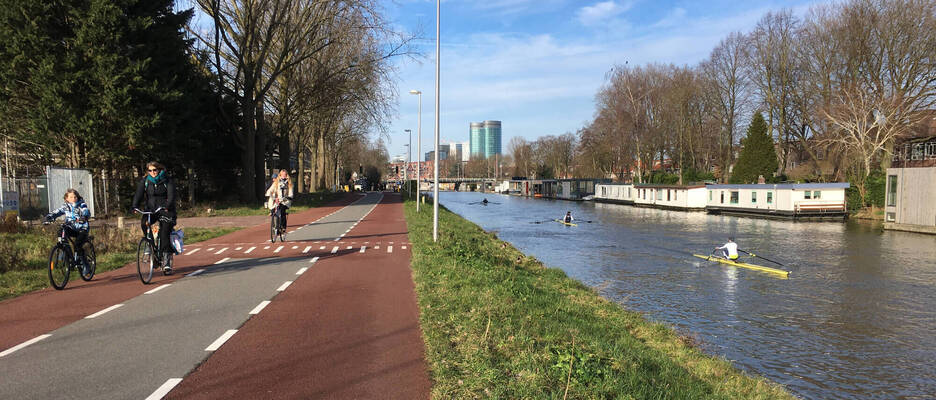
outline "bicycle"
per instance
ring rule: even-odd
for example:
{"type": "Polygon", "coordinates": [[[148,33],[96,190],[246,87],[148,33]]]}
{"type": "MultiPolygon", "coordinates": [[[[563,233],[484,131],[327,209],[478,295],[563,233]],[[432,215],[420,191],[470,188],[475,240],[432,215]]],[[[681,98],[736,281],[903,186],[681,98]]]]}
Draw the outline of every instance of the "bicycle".
{"type": "Polygon", "coordinates": [[[280,207],[280,200],[276,199],[274,202],[274,207],[271,211],[271,227],[270,231],[271,243],[275,243],[277,237],[279,237],[281,242],[286,242],[286,219],[288,214],[284,208],[280,207]],[[282,225],[280,219],[280,213],[282,213],[282,225]]]}
{"type": "Polygon", "coordinates": [[[62,223],[59,229],[57,241],[50,251],[48,276],[51,284],[56,290],[63,290],[69,281],[71,270],[80,268],[79,273],[83,281],[89,281],[93,279],[96,269],[96,255],[93,243],[93,236],[89,235],[82,247],[83,249],[84,257],[80,259],[74,250],[75,246],[74,239],[69,236],[66,232],[66,223],[62,223]]]}
{"type": "MultiPolygon", "coordinates": [[[[160,252],[154,250],[159,248],[160,243],[158,234],[159,230],[159,221],[153,222],[151,217],[164,209],[161,207],[152,212],[145,212],[135,208],[134,211],[147,217],[146,227],[145,232],[138,245],[137,256],[137,268],[139,277],[144,284],[149,284],[152,278],[154,268],[167,267],[171,268],[174,253],[172,251],[160,252]]],[[[164,275],[169,275],[171,270],[163,268],[164,275]]]]}

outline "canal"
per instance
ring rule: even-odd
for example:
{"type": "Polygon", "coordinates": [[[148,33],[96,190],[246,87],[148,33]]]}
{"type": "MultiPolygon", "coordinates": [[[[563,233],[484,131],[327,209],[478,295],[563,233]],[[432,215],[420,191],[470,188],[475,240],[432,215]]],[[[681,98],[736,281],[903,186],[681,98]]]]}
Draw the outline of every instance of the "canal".
{"type": "MultiPolygon", "coordinates": [[[[696,339],[705,352],[731,360],[740,369],[778,381],[799,397],[820,399],[893,398],[936,398],[936,236],[882,230],[863,223],[797,222],[721,216],[609,204],[536,199],[491,194],[444,192],[439,195],[443,205],[552,267],[562,268],[569,276],[597,289],[603,296],[696,339]],[[791,271],[789,279],[692,258],[693,253],[708,254],[731,235],[736,237],[739,247],[782,263],[791,271]],[[549,220],[561,217],[570,210],[579,224],[572,228],[549,220]],[[477,203],[485,197],[491,202],[487,206],[477,203]]],[[[774,266],[760,259],[751,263],[774,266]]]]}

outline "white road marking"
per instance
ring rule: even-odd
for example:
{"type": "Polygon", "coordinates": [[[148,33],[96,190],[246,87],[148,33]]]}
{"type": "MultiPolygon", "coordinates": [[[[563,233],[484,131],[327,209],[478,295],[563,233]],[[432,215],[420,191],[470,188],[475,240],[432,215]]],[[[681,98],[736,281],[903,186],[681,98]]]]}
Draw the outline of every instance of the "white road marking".
{"type": "Polygon", "coordinates": [[[24,342],[1,352],[0,353],[0,357],[3,357],[28,346],[51,336],[51,334],[44,334],[31,339],[24,342]]]}
{"type": "Polygon", "coordinates": [[[193,277],[191,276],[196,276],[204,272],[206,270],[204,269],[199,269],[185,276],[193,277]]]}
{"type": "Polygon", "coordinates": [[[267,300],[268,301],[263,301],[252,310],[248,314],[253,315],[259,314],[261,310],[265,308],[267,305],[271,303],[271,302],[267,300]]]}
{"type": "Polygon", "coordinates": [[[185,253],[185,255],[189,255],[193,254],[198,251],[202,249],[200,248],[195,248],[189,251],[190,252],[185,253]]]}
{"type": "Polygon", "coordinates": [[[318,249],[323,250],[327,247],[326,246],[322,246],[318,249]]]}
{"type": "Polygon", "coordinates": [[[108,312],[116,309],[124,305],[122,304],[116,304],[90,315],[86,316],[85,319],[90,319],[95,318],[108,312]]]}
{"type": "Polygon", "coordinates": [[[205,351],[214,351],[218,349],[229,339],[238,331],[236,329],[232,329],[227,331],[223,334],[206,348],[205,351]]]}
{"type": "Polygon", "coordinates": [[[271,247],[269,246],[265,246],[264,249],[268,249],[271,247]]]}
{"type": "Polygon", "coordinates": [[[374,248],[375,249],[379,250],[380,246],[379,245],[375,245],[374,248]]]}
{"type": "Polygon", "coordinates": [[[407,249],[407,246],[402,246],[402,249],[405,250],[407,249]]]}
{"type": "Polygon", "coordinates": [[[291,281],[286,281],[276,290],[281,292],[283,291],[293,282],[291,281]]]}
{"type": "Polygon", "coordinates": [[[215,255],[216,255],[220,254],[228,249],[226,246],[225,248],[223,248],[215,253],[215,255]]]}
{"type": "Polygon", "coordinates": [[[152,294],[161,290],[169,286],[171,286],[171,284],[164,284],[166,285],[161,285],[144,293],[144,294],[149,295],[147,294],[152,294]]]}
{"type": "Polygon", "coordinates": [[[231,259],[229,258],[224,258],[214,263],[215,264],[221,264],[231,259]]]}
{"type": "Polygon", "coordinates": [[[296,275],[301,275],[308,270],[308,267],[301,267],[296,273],[296,275]]]}
{"type": "Polygon", "coordinates": [[[366,248],[366,246],[361,246],[359,253],[360,251],[360,253],[364,253],[366,248]]]}
{"type": "Polygon", "coordinates": [[[237,247],[233,250],[238,251],[239,251],[243,248],[241,247],[237,247]]]}
{"type": "Polygon", "coordinates": [[[337,253],[337,252],[339,248],[340,247],[336,246],[331,250],[331,254],[333,254],[337,253]]]}
{"type": "Polygon", "coordinates": [[[216,249],[212,248],[209,248],[205,250],[209,252],[211,251],[213,251],[216,249]]]}
{"type": "Polygon", "coordinates": [[[144,400],[159,400],[163,398],[167,394],[177,385],[183,380],[180,378],[170,378],[163,384],[154,392],[144,400]]]}
{"type": "Polygon", "coordinates": [[[277,253],[281,251],[285,246],[279,246],[275,251],[274,249],[274,253],[277,253]]]}
{"type": "Polygon", "coordinates": [[[304,253],[308,253],[312,247],[313,246],[308,246],[301,252],[304,253]]]}
{"type": "Polygon", "coordinates": [[[347,245],[346,250],[351,250],[352,248],[352,246],[348,246],[347,245]]]}
{"type": "Polygon", "coordinates": [[[315,257],[313,257],[310,261],[310,263],[314,263],[313,264],[319,260],[319,257],[317,256],[315,257]]]}
{"type": "Polygon", "coordinates": [[[299,247],[297,246],[292,246],[292,249],[296,249],[299,247]]]}
{"type": "Polygon", "coordinates": [[[393,247],[392,245],[387,247],[387,253],[392,253],[393,247]]]}
{"type": "Polygon", "coordinates": [[[245,251],[245,254],[249,254],[251,252],[255,249],[256,249],[256,246],[252,247],[249,248],[249,249],[245,251]]]}

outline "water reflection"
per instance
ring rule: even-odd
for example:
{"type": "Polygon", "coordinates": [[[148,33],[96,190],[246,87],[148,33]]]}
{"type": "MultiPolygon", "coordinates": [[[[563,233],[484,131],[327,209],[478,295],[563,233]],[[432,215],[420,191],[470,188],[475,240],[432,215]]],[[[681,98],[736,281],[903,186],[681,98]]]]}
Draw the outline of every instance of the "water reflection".
{"type": "Polygon", "coordinates": [[[860,398],[933,397],[936,391],[936,266],[936,236],[881,230],[879,226],[857,223],[807,223],[707,215],[701,212],[670,211],[609,204],[582,203],[502,196],[482,195],[501,204],[484,206],[468,205],[483,196],[475,193],[442,193],[442,204],[551,266],[562,268],[571,276],[591,286],[599,287],[604,296],[698,337],[706,351],[732,360],[740,367],[783,384],[798,395],[809,398],[860,398]],[[707,253],[733,235],[743,248],[787,264],[792,276],[784,281],[762,273],[713,264],[693,257],[691,253],[707,253]],[[578,227],[533,222],[561,218],[569,209],[580,223],[578,227]]]}

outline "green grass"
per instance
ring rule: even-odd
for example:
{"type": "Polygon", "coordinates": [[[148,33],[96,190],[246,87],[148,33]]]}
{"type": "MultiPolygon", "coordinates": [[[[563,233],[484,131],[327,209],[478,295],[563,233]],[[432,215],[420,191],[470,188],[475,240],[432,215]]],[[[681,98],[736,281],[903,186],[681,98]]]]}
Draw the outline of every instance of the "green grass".
{"type": "MultiPolygon", "coordinates": [[[[227,202],[216,202],[212,203],[205,203],[177,211],[179,217],[233,216],[250,216],[265,215],[269,214],[269,209],[265,208],[265,203],[253,205],[244,205],[243,203],[227,202]]],[[[333,200],[339,196],[339,193],[325,192],[317,192],[313,193],[300,193],[295,196],[289,211],[294,213],[303,211],[320,206],[333,200]]]]}
{"type": "MultiPolygon", "coordinates": [[[[0,284],[0,300],[19,296],[23,294],[50,286],[46,269],[49,252],[54,243],[54,228],[34,229],[20,233],[0,233],[0,284]]],[[[140,229],[132,228],[119,230],[115,228],[101,227],[93,231],[95,248],[98,258],[96,274],[120,268],[135,259],[136,245],[140,237],[140,229]]],[[[241,228],[185,228],[185,243],[193,243],[224,235],[241,228]]],[[[70,279],[81,279],[74,272],[70,279]]]]}
{"type": "Polygon", "coordinates": [[[420,319],[433,386],[432,398],[641,399],[793,399],[782,387],[763,379],[744,374],[727,361],[706,355],[693,346],[694,341],[603,298],[559,269],[550,269],[455,214],[440,207],[439,244],[431,243],[431,212],[415,213],[415,204],[407,202],[405,208],[413,249],[412,268],[420,310],[420,319]]]}

